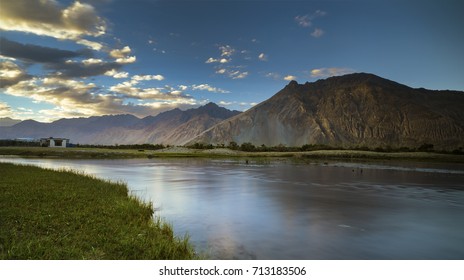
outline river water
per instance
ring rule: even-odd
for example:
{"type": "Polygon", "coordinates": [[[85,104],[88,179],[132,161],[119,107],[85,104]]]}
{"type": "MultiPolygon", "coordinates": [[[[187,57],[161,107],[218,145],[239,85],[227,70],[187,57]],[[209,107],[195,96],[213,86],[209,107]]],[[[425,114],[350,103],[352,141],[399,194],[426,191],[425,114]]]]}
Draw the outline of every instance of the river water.
{"type": "Polygon", "coordinates": [[[350,162],[320,162],[306,163],[283,160],[264,161],[247,163],[242,160],[183,159],[85,160],[0,158],[3,161],[37,165],[50,168],[69,168],[113,180],[127,181],[131,193],[153,203],[156,210],[155,215],[163,217],[172,224],[177,235],[182,236],[187,233],[196,249],[214,259],[464,259],[464,165],[453,164],[389,162],[362,163],[350,162]]]}

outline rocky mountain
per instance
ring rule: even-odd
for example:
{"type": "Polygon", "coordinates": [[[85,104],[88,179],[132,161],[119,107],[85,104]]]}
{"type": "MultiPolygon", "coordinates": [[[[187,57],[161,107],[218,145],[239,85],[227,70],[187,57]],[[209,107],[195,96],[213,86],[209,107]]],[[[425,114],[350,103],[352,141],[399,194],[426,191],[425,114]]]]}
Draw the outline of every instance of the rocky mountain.
{"type": "Polygon", "coordinates": [[[103,144],[107,145],[118,144],[135,144],[152,143],[161,144],[182,145],[205,130],[221,121],[236,115],[241,112],[228,110],[213,103],[209,103],[201,107],[184,111],[176,109],[161,113],[156,116],[150,116],[140,119],[132,115],[117,115],[83,118],[61,119],[51,123],[42,123],[32,120],[26,120],[10,127],[0,127],[0,139],[27,138],[62,137],[71,139],[71,143],[90,144],[103,144]]]}
{"type": "Polygon", "coordinates": [[[356,73],[303,84],[292,81],[284,88],[269,99],[244,112],[217,124],[190,141],[192,143],[228,144],[231,140],[239,143],[250,142],[256,145],[274,146],[281,144],[288,146],[300,146],[306,144],[323,144],[348,147],[359,146],[377,147],[381,146],[404,147],[416,147],[426,143],[433,144],[436,148],[451,149],[464,146],[464,92],[427,90],[422,88],[416,89],[370,74],[356,73]]]}

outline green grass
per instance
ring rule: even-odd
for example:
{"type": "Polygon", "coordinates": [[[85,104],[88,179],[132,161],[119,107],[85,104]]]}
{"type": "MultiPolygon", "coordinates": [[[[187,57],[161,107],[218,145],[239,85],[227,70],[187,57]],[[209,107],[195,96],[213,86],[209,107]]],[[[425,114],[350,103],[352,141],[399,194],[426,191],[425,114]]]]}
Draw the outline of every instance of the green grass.
{"type": "Polygon", "coordinates": [[[153,209],[151,205],[129,196],[127,186],[123,183],[115,183],[68,171],[54,171],[31,166],[23,166],[0,162],[0,259],[188,259],[197,258],[187,237],[179,238],[175,237],[171,226],[160,219],[153,220],[153,209]]]}
{"type": "Polygon", "coordinates": [[[464,163],[464,155],[436,153],[437,152],[383,152],[371,151],[349,150],[327,150],[283,152],[248,152],[225,149],[218,151],[205,149],[183,149],[180,151],[173,150],[171,151],[153,150],[121,149],[95,148],[69,148],[25,147],[0,147],[0,155],[27,157],[60,158],[75,159],[106,159],[129,158],[168,158],[173,157],[188,158],[257,158],[261,157],[266,158],[284,158],[325,159],[335,159],[382,160],[408,160],[421,161],[444,162],[453,162],[464,163]]]}

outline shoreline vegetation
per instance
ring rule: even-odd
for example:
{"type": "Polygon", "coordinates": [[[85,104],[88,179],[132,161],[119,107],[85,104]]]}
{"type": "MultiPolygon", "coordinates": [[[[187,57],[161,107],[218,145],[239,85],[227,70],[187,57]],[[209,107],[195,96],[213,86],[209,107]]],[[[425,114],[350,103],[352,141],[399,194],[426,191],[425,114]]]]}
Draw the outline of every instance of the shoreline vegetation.
{"type": "Polygon", "coordinates": [[[127,185],[121,182],[111,182],[73,171],[44,169],[32,166],[7,163],[0,163],[0,238],[0,259],[150,259],[198,259],[187,237],[179,238],[174,236],[172,226],[159,218],[153,218],[154,209],[152,205],[129,195],[127,185]]]}
{"type": "Polygon", "coordinates": [[[417,149],[385,149],[379,148],[374,150],[360,149],[343,149],[339,148],[322,146],[284,147],[260,147],[248,146],[246,143],[239,146],[226,147],[220,146],[215,147],[211,146],[195,145],[187,147],[182,147],[144,144],[140,145],[98,146],[77,146],[69,148],[61,148],[14,146],[0,147],[0,156],[8,156],[50,158],[83,159],[113,159],[136,158],[158,158],[181,157],[212,158],[292,158],[306,160],[402,160],[464,163],[464,154],[461,150],[450,152],[438,151],[434,151],[432,146],[423,146],[417,149]]]}

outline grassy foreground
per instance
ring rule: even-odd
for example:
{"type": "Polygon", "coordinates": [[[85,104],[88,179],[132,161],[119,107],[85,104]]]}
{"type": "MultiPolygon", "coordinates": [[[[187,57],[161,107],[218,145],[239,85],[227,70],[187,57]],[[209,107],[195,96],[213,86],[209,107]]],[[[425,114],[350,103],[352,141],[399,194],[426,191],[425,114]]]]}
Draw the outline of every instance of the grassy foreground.
{"type": "Polygon", "coordinates": [[[180,239],[174,236],[172,227],[159,219],[154,222],[152,218],[153,210],[152,206],[129,196],[127,186],[122,183],[115,183],[68,171],[54,171],[31,166],[23,166],[0,162],[0,259],[192,259],[196,256],[187,238],[180,239]]]}

